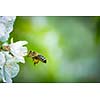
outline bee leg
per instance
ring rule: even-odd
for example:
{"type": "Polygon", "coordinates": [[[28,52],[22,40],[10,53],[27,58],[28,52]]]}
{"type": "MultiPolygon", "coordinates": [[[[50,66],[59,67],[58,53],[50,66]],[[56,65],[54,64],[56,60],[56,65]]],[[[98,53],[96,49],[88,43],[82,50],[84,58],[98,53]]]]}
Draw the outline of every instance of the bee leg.
{"type": "Polygon", "coordinates": [[[35,61],[34,63],[34,67],[36,65],[35,61]]]}

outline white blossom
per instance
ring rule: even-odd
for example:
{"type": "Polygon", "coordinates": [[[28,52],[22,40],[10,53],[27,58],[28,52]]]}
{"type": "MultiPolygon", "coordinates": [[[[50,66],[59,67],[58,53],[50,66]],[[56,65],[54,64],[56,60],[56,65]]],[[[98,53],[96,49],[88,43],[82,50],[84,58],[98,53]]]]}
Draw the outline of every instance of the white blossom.
{"type": "Polygon", "coordinates": [[[1,16],[0,19],[0,41],[4,42],[8,40],[10,32],[12,32],[13,28],[13,25],[16,18],[15,16],[1,16]]]}
{"type": "Polygon", "coordinates": [[[27,54],[27,47],[22,47],[28,43],[27,41],[17,41],[19,42],[12,43],[8,46],[10,46],[10,52],[16,57],[19,62],[24,63],[25,63],[24,56],[28,55],[27,54]]]}
{"type": "Polygon", "coordinates": [[[12,82],[12,78],[13,78],[18,74],[19,70],[19,65],[18,65],[16,60],[14,56],[10,55],[8,51],[1,51],[0,54],[0,62],[1,60],[0,66],[1,70],[0,68],[0,74],[3,81],[4,82],[11,83],[12,82]]]}
{"type": "Polygon", "coordinates": [[[18,63],[21,62],[21,63],[25,63],[24,56],[28,55],[27,54],[27,47],[23,46],[25,45],[29,42],[25,41],[18,41],[14,43],[13,44],[13,39],[11,39],[11,43],[9,44],[7,40],[8,40],[10,32],[11,33],[13,29],[13,24],[16,18],[17,17],[11,16],[3,16],[1,17],[0,18],[0,40],[2,44],[0,44],[0,78],[4,81],[2,82],[10,83],[12,82],[12,78],[16,77],[16,75],[17,75],[19,71],[19,67],[18,63]]]}
{"type": "Polygon", "coordinates": [[[19,65],[17,63],[16,57],[13,56],[8,53],[10,52],[4,52],[5,56],[6,56],[6,60],[5,69],[10,75],[11,78],[15,77],[18,73],[19,71],[19,65]]]}
{"type": "Polygon", "coordinates": [[[20,41],[13,43],[13,37],[11,40],[11,44],[9,44],[6,42],[2,44],[2,46],[3,50],[1,51],[0,52],[0,69],[1,67],[0,74],[1,76],[0,77],[2,78],[3,82],[11,83],[12,82],[12,78],[16,77],[16,75],[17,75],[19,71],[19,67],[18,62],[20,62],[25,63],[24,56],[28,55],[27,54],[27,47],[25,47],[23,46],[27,44],[27,41],[20,41]]]}

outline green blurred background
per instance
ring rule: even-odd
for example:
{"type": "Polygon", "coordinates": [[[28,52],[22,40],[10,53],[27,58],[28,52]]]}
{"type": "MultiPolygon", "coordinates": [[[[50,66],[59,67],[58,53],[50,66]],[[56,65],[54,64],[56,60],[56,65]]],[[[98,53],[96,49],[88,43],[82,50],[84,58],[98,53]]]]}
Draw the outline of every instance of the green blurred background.
{"type": "Polygon", "coordinates": [[[28,46],[27,44],[28,50],[31,50],[36,51],[44,55],[47,59],[47,63],[45,64],[41,62],[35,66],[34,65],[32,59],[28,57],[25,57],[26,62],[27,63],[23,64],[20,63],[20,71],[18,75],[12,81],[16,83],[21,82],[27,82],[25,83],[32,82],[30,83],[37,82],[100,82],[100,31],[100,17],[95,17],[97,16],[91,17],[74,17],[66,16],[68,17],[58,16],[52,16],[48,17],[42,16],[37,17],[37,16],[32,17],[26,16],[18,16],[14,24],[14,29],[12,33],[11,32],[11,37],[14,37],[14,42],[20,40],[24,40],[28,41],[28,46]]]}

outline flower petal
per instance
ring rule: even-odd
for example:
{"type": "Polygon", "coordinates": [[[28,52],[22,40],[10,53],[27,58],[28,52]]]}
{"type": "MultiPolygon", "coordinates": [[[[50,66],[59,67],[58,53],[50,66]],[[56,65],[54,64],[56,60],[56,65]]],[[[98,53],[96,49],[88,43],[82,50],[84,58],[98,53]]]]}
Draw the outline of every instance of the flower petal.
{"type": "Polygon", "coordinates": [[[13,25],[16,18],[15,16],[1,16],[0,19],[0,41],[4,42],[8,40],[10,32],[12,32],[13,28],[13,25]]]}
{"type": "Polygon", "coordinates": [[[7,73],[10,73],[8,74],[12,77],[10,78],[13,78],[18,74],[19,70],[19,65],[16,63],[6,63],[5,69],[7,73]]]}
{"type": "Polygon", "coordinates": [[[0,54],[0,67],[1,69],[4,65],[5,61],[5,56],[1,51],[0,54]]]}
{"type": "Polygon", "coordinates": [[[27,50],[28,52],[27,47],[23,47],[23,45],[25,45],[29,42],[25,41],[17,41],[19,42],[12,43],[8,46],[10,46],[10,52],[16,57],[19,62],[25,63],[24,56],[28,55],[27,54],[27,50]]]}

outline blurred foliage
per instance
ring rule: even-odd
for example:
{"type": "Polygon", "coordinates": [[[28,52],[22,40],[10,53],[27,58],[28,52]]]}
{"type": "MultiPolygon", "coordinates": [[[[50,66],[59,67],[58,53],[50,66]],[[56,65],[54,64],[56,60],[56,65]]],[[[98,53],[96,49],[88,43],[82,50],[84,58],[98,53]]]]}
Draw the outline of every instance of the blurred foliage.
{"type": "Polygon", "coordinates": [[[100,47],[99,43],[100,37],[100,17],[72,17],[58,17],[60,16],[50,17],[41,16],[39,17],[35,16],[33,17],[23,16],[19,17],[19,15],[16,19],[13,32],[11,34],[12,37],[14,37],[14,41],[20,40],[24,40],[28,41],[28,50],[31,50],[36,51],[43,55],[47,58],[47,63],[45,64],[41,62],[35,66],[34,65],[32,59],[28,57],[25,58],[26,62],[25,64],[20,64],[20,71],[17,77],[13,78],[14,82],[100,82],[100,65],[99,61],[100,57],[100,47]]]}

